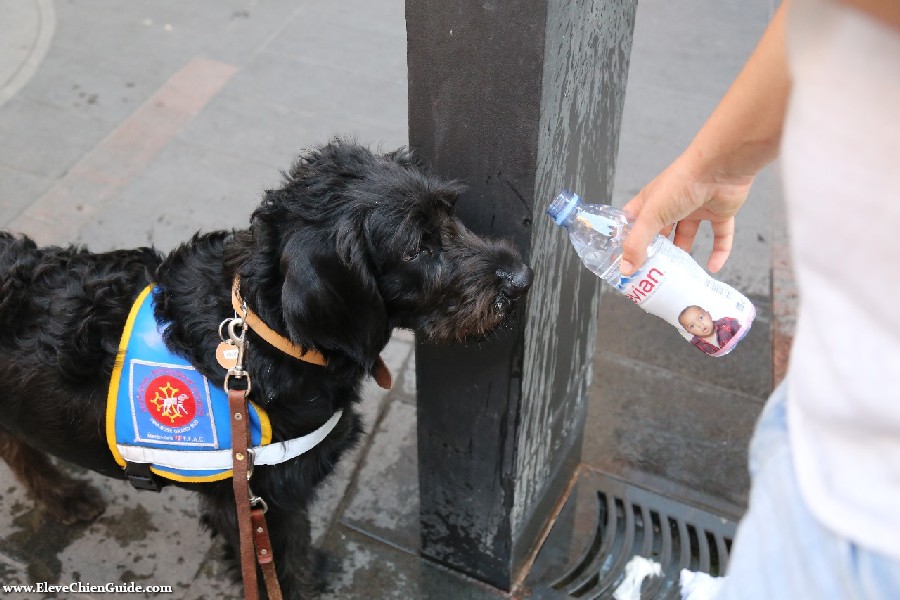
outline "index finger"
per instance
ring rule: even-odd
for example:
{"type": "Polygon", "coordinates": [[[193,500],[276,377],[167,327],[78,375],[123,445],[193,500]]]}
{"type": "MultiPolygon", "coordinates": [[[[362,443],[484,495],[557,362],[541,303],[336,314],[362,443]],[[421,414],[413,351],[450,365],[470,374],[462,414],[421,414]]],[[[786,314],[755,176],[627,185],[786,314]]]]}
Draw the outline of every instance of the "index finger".
{"type": "Polygon", "coordinates": [[[733,243],[734,235],[734,218],[732,217],[725,221],[715,222],[711,223],[714,235],[713,246],[707,265],[708,270],[714,273],[719,271],[725,263],[730,255],[733,243]]]}

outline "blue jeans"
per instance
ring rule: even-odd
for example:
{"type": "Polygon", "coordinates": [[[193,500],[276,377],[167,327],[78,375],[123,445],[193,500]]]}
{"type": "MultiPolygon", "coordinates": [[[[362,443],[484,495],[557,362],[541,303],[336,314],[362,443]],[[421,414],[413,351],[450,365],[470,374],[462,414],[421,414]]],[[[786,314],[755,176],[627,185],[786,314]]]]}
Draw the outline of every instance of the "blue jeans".
{"type": "Polygon", "coordinates": [[[786,386],[782,384],[774,391],[758,421],[750,447],[750,470],[752,482],[748,512],[740,523],[734,542],[728,572],[716,600],[830,600],[835,599],[900,600],[900,562],[863,548],[825,528],[808,510],[798,488],[787,431],[786,386]]]}

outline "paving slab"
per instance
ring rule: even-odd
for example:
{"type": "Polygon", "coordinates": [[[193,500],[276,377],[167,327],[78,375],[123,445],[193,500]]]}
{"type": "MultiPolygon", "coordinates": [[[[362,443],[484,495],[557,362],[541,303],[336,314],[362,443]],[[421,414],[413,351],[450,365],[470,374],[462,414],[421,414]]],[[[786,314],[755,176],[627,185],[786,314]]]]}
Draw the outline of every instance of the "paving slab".
{"type": "Polygon", "coordinates": [[[335,560],[334,575],[329,581],[329,588],[320,596],[321,600],[370,600],[374,598],[403,600],[418,599],[498,600],[508,595],[477,581],[466,579],[458,574],[386,544],[373,543],[373,539],[349,528],[341,527],[334,530],[326,541],[324,548],[335,560]]]}

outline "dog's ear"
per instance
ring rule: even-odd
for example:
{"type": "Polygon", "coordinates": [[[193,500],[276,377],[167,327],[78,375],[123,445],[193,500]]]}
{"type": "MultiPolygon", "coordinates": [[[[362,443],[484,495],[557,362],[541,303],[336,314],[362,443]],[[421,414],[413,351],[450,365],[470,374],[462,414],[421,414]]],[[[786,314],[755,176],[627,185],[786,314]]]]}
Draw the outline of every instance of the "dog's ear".
{"type": "Polygon", "coordinates": [[[304,347],[315,347],[325,351],[338,351],[369,368],[390,337],[386,309],[371,271],[360,239],[344,227],[338,227],[338,232],[314,232],[321,226],[314,226],[298,230],[288,237],[281,256],[282,288],[282,310],[290,338],[304,347]]]}

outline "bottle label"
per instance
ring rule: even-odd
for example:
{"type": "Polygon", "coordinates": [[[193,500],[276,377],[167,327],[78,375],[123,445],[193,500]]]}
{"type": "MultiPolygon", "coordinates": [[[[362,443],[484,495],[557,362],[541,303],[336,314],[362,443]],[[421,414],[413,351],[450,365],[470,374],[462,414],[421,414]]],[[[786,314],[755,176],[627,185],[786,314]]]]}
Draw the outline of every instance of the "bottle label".
{"type": "Polygon", "coordinates": [[[620,277],[615,287],[644,310],[662,318],[678,329],[682,336],[706,354],[720,356],[729,353],[746,334],[755,316],[755,307],[746,297],[727,284],[715,280],[699,266],[689,254],[665,240],[636,273],[629,277],[620,277]]]}

